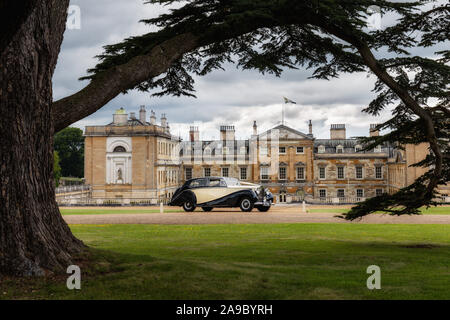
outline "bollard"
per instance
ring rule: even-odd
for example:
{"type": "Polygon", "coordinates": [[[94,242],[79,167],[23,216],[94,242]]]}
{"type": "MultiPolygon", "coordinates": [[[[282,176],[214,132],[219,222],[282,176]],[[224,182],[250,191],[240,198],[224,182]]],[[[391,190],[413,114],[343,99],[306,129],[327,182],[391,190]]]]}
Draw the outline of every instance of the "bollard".
{"type": "Polygon", "coordinates": [[[302,206],[303,213],[307,213],[306,210],[306,205],[305,201],[303,201],[302,206]]]}
{"type": "Polygon", "coordinates": [[[162,201],[160,204],[160,212],[161,214],[164,213],[164,209],[162,201]]]}

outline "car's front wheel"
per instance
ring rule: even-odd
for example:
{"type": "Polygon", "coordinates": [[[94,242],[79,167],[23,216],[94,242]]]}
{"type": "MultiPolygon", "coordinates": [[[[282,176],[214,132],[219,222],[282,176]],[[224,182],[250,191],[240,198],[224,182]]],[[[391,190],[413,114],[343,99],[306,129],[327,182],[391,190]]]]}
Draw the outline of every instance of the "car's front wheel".
{"type": "Polygon", "coordinates": [[[251,200],[250,198],[245,197],[241,199],[240,203],[239,207],[240,206],[241,211],[245,212],[249,212],[252,211],[254,204],[251,200]]]}
{"type": "Polygon", "coordinates": [[[196,207],[193,201],[191,200],[189,200],[183,203],[183,207],[184,211],[189,212],[190,212],[194,211],[196,207]]]}

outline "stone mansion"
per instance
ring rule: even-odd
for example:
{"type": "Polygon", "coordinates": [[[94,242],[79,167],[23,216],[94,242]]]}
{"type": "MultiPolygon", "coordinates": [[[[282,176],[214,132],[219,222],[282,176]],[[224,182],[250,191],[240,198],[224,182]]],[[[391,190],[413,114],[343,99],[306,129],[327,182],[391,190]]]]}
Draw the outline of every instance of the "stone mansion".
{"type": "MultiPolygon", "coordinates": [[[[188,142],[172,135],[165,114],[158,123],[153,110],[148,120],[144,105],[137,116],[132,111],[129,116],[123,108],[116,111],[110,124],[102,126],[89,126],[85,128],[85,181],[91,186],[93,199],[120,199],[128,201],[148,199],[153,203],[166,202],[183,182],[192,178],[210,176],[226,176],[263,185],[269,188],[279,203],[305,200],[314,203],[354,203],[386,192],[391,193],[411,183],[426,170],[409,166],[424,158],[429,150],[425,144],[405,146],[404,150],[386,145],[367,151],[362,151],[362,146],[357,139],[347,139],[345,124],[331,124],[329,139],[315,139],[311,120],[309,124],[309,132],[305,134],[285,125],[279,125],[265,132],[258,132],[257,123],[253,123],[253,134],[248,140],[236,140],[234,125],[224,125],[220,127],[220,140],[199,140],[199,127],[191,127],[188,142]]],[[[379,135],[372,124],[368,131],[370,135],[379,135]]]]}

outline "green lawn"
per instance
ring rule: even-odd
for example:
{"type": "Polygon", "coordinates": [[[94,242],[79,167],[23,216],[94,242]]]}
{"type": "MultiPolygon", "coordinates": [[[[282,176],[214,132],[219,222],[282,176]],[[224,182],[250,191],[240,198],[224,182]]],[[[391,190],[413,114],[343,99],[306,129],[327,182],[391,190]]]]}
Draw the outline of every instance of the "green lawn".
{"type": "MultiPolygon", "coordinates": [[[[61,215],[87,215],[110,214],[141,214],[160,213],[159,207],[158,209],[116,209],[112,210],[104,209],[82,209],[84,208],[76,209],[66,209],[60,208],[61,215]]],[[[165,209],[164,211],[165,213],[182,212],[182,209],[171,209],[169,210],[165,209]]]]}
{"type": "Polygon", "coordinates": [[[14,280],[3,280],[0,284],[0,298],[103,299],[450,299],[450,229],[448,225],[371,225],[349,224],[277,224],[273,225],[206,225],[184,226],[132,225],[88,225],[72,226],[73,232],[91,247],[95,261],[91,268],[83,267],[82,291],[70,291],[65,288],[65,277],[58,281],[28,280],[18,283],[14,280]],[[381,269],[381,290],[367,290],[366,285],[366,268],[370,265],[378,265],[381,269]]]}
{"type": "MultiPolygon", "coordinates": [[[[446,207],[442,206],[443,207],[433,207],[427,208],[429,209],[423,208],[421,209],[421,213],[425,215],[429,214],[438,215],[450,215],[450,207],[446,207]]],[[[308,212],[315,213],[321,213],[319,212],[326,213],[333,213],[340,214],[345,213],[349,211],[349,209],[344,209],[329,207],[331,208],[312,209],[308,209],[308,212]]],[[[379,213],[383,213],[381,212],[376,212],[379,213]]]]}

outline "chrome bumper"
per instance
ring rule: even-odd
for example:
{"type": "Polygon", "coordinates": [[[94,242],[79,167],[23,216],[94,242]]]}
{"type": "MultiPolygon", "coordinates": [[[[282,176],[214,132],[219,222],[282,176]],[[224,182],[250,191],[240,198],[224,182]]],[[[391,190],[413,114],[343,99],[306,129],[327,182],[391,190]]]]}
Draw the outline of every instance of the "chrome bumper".
{"type": "Polygon", "coordinates": [[[258,201],[253,204],[256,205],[260,205],[268,207],[269,206],[273,205],[274,204],[270,201],[265,200],[263,201],[258,201]]]}

